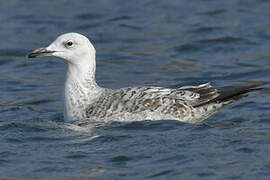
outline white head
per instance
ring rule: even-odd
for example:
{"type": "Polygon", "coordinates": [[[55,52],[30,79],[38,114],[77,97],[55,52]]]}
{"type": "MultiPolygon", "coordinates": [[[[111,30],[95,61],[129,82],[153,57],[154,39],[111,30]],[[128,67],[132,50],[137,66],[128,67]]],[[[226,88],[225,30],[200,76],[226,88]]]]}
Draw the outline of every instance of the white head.
{"type": "Polygon", "coordinates": [[[95,49],[89,40],[84,36],[78,33],[67,33],[62,35],[61,35],[53,42],[48,46],[39,48],[34,50],[28,54],[28,58],[34,58],[44,56],[54,56],[60,58],[64,60],[68,63],[68,69],[67,73],[68,77],[71,77],[79,80],[87,78],[92,79],[95,83],[95,71],[96,67],[95,56],[95,49]]]}
{"type": "Polygon", "coordinates": [[[39,49],[33,50],[29,55],[28,53],[28,58],[32,58],[44,56],[54,56],[65,60],[69,63],[74,64],[78,64],[85,63],[81,61],[85,61],[90,59],[88,58],[95,60],[95,49],[89,40],[84,36],[78,33],[68,33],[61,35],[53,42],[48,46],[47,47],[37,48],[39,49]]]}
{"type": "Polygon", "coordinates": [[[68,33],[60,36],[53,42],[48,46],[39,48],[35,50],[28,54],[28,58],[32,58],[44,56],[54,56],[63,59],[67,62],[68,66],[66,79],[65,92],[65,119],[73,119],[74,113],[75,112],[81,116],[82,111],[82,105],[88,104],[83,101],[88,101],[85,95],[90,92],[95,93],[97,88],[99,88],[95,81],[95,70],[96,66],[95,57],[95,49],[89,40],[84,36],[80,34],[76,33],[68,33]],[[76,101],[76,103],[73,102],[76,101]]]}

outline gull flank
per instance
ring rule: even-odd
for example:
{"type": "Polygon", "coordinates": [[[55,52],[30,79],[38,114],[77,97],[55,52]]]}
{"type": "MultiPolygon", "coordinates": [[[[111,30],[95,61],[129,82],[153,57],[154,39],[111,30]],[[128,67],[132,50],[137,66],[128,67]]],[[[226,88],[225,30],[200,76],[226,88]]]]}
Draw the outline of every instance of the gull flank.
{"type": "Polygon", "coordinates": [[[207,118],[226,105],[246,96],[248,92],[259,89],[258,87],[266,83],[255,83],[247,85],[233,87],[229,87],[219,90],[214,88],[208,83],[197,86],[186,86],[179,88],[171,89],[160,87],[129,87],[115,90],[99,87],[95,80],[96,62],[95,49],[89,40],[83,35],[76,33],[67,33],[60,36],[48,46],[37,49],[28,54],[28,58],[34,58],[44,56],[54,56],[62,59],[66,61],[68,66],[67,69],[65,87],[65,107],[64,115],[65,121],[74,121],[87,120],[95,122],[126,121],[157,120],[178,120],[183,122],[194,123],[200,122],[207,118]]]}

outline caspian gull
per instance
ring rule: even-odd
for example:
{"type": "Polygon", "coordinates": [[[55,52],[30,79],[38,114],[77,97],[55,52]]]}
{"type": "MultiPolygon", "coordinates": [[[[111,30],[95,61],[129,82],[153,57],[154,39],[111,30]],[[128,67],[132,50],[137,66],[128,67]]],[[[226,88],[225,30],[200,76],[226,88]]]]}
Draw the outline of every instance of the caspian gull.
{"type": "Polygon", "coordinates": [[[247,93],[264,84],[265,83],[258,83],[242,86],[226,88],[219,90],[212,87],[209,83],[196,86],[186,86],[179,88],[171,89],[160,87],[131,87],[114,90],[105,88],[98,86],[95,80],[96,62],[95,49],[89,40],[83,35],[76,33],[67,33],[60,36],[53,42],[49,46],[36,49],[31,52],[27,57],[32,58],[43,56],[54,56],[65,60],[68,64],[65,87],[65,109],[64,116],[66,121],[89,120],[102,122],[119,121],[161,120],[171,119],[191,123],[196,123],[204,120],[224,106],[233,102],[247,95],[247,93]]]}

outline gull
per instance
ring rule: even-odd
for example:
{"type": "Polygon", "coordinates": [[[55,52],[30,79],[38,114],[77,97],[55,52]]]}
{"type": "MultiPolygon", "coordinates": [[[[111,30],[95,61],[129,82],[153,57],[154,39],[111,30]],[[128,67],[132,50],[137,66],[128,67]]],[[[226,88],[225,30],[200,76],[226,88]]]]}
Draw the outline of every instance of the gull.
{"type": "Polygon", "coordinates": [[[226,87],[222,89],[217,89],[213,87],[208,83],[195,86],[186,86],[172,89],[161,87],[148,87],[144,86],[136,87],[130,87],[118,89],[112,89],[100,87],[96,82],[95,78],[96,68],[96,52],[94,47],[88,38],[78,33],[67,33],[61,35],[47,47],[42,47],[34,50],[28,54],[28,58],[34,58],[44,56],[54,56],[63,59],[67,64],[66,78],[64,92],[64,120],[70,122],[86,120],[90,122],[104,122],[119,121],[126,122],[148,120],[177,120],[189,123],[199,123],[218,111],[223,107],[246,96],[251,91],[260,89],[259,87],[266,83],[255,83],[246,85],[231,87],[226,87]]]}

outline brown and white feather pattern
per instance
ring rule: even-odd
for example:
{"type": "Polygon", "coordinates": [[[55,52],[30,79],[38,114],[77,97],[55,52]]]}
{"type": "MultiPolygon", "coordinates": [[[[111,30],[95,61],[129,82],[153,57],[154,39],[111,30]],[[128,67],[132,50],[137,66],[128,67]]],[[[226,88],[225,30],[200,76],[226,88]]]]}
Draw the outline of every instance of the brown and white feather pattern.
{"type": "Polygon", "coordinates": [[[112,120],[129,121],[148,120],[176,119],[178,120],[191,123],[200,122],[214,113],[225,104],[224,102],[220,103],[211,103],[206,105],[200,106],[200,104],[204,104],[219,96],[219,92],[209,84],[204,84],[199,86],[188,86],[176,89],[171,89],[159,87],[139,87],[125,88],[117,90],[104,89],[103,93],[98,96],[85,110],[84,118],[91,118],[95,120],[106,122],[112,120]]]}

